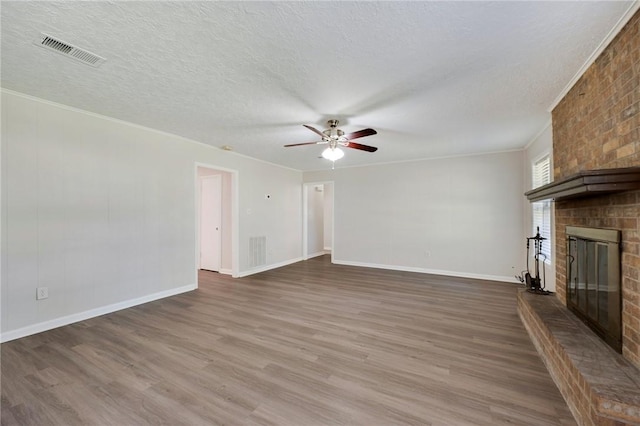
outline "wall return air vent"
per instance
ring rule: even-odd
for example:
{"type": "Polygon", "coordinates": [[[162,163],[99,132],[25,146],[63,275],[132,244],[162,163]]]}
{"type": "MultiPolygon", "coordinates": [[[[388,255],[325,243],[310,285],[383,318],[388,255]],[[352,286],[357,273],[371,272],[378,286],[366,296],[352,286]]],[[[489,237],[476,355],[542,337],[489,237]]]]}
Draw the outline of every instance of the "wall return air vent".
{"type": "Polygon", "coordinates": [[[88,65],[95,67],[98,67],[107,60],[106,59],[93,53],[51,36],[44,33],[41,33],[39,38],[33,43],[41,47],[55,52],[88,65]]]}

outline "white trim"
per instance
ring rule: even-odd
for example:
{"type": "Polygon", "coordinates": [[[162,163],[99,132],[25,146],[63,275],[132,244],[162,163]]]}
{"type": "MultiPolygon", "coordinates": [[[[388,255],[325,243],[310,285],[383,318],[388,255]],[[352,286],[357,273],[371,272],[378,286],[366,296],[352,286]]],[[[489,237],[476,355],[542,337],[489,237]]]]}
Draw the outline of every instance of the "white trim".
{"type": "MultiPolygon", "coordinates": [[[[302,244],[303,261],[317,255],[308,255],[308,226],[307,222],[308,214],[308,207],[307,205],[308,201],[307,186],[328,185],[332,186],[331,194],[332,198],[331,203],[332,207],[331,212],[332,217],[331,220],[332,227],[331,228],[331,238],[332,244],[335,244],[335,181],[329,180],[321,181],[303,182],[302,187],[303,196],[302,215],[303,232],[302,235],[302,244]]],[[[333,251],[332,247],[323,247],[324,251],[322,254],[331,254],[331,261],[333,264],[333,251]]]]}
{"type": "Polygon", "coordinates": [[[70,315],[39,323],[2,333],[0,339],[2,343],[24,337],[85,320],[118,311],[160,299],[195,290],[197,289],[197,283],[159,292],[133,299],[128,300],[70,315]]]}
{"type": "Polygon", "coordinates": [[[233,151],[228,151],[209,144],[191,139],[175,134],[152,128],[115,118],[88,111],[29,95],[23,93],[0,87],[0,91],[27,99],[38,101],[42,103],[62,109],[117,123],[135,128],[150,131],[165,136],[175,137],[183,141],[203,146],[214,149],[226,154],[250,159],[255,161],[285,169],[303,173],[303,170],[281,165],[233,151]]]}
{"type": "Polygon", "coordinates": [[[492,275],[470,273],[453,271],[442,270],[414,267],[393,265],[377,264],[362,262],[336,260],[334,259],[332,263],[341,265],[372,268],[409,272],[413,272],[438,275],[458,277],[494,281],[513,283],[519,283],[515,277],[498,276],[492,275]]]}
{"type": "MultiPolygon", "coordinates": [[[[4,306],[3,299],[7,297],[5,290],[5,286],[8,280],[5,277],[5,272],[7,267],[6,263],[7,247],[6,236],[2,234],[2,230],[8,228],[7,223],[7,216],[5,208],[6,204],[7,204],[5,200],[6,196],[5,184],[0,184],[0,307],[4,306]]],[[[0,149],[0,177],[5,178],[4,181],[6,182],[4,166],[7,153],[5,148],[6,144],[2,143],[0,149]]],[[[0,100],[0,140],[6,136],[6,123],[4,123],[4,117],[2,110],[2,106],[5,103],[0,100]]],[[[0,330],[2,330],[2,326],[4,315],[0,311],[0,330]]],[[[0,331],[0,343],[2,340],[2,336],[0,331]]]]}
{"type": "Polygon", "coordinates": [[[524,146],[523,150],[528,150],[533,143],[552,125],[552,120],[550,117],[549,119],[545,125],[528,143],[524,146]]]}
{"type": "Polygon", "coordinates": [[[577,72],[567,84],[549,107],[547,111],[552,112],[583,75],[608,46],[640,7],[640,0],[634,0],[629,7],[602,41],[577,72]]]}
{"type": "MultiPolygon", "coordinates": [[[[536,163],[537,163],[541,161],[547,157],[549,158],[550,166],[550,170],[552,173],[553,169],[552,158],[552,154],[550,150],[545,150],[540,154],[536,157],[532,158],[531,163],[532,168],[536,163]]],[[[553,176],[551,175],[549,180],[553,181],[553,176]]]]}
{"type": "Polygon", "coordinates": [[[263,266],[246,271],[241,272],[237,275],[233,277],[239,278],[244,277],[274,269],[289,265],[295,263],[305,260],[301,257],[291,259],[277,263],[263,266]]]}
{"type": "Polygon", "coordinates": [[[336,243],[336,236],[335,232],[336,226],[336,217],[335,213],[336,209],[336,185],[334,181],[330,181],[332,191],[331,192],[332,199],[331,202],[332,207],[331,210],[331,238],[332,246],[330,250],[331,263],[334,263],[334,252],[333,247],[336,243]]]}
{"type": "Polygon", "coordinates": [[[304,260],[307,260],[312,258],[321,256],[330,253],[324,250],[322,251],[311,254],[308,254],[304,260]]]}
{"type": "MultiPolygon", "coordinates": [[[[429,161],[434,161],[438,160],[459,158],[483,156],[488,155],[492,155],[505,153],[524,152],[523,148],[513,148],[515,149],[510,149],[494,151],[469,153],[465,154],[448,155],[436,157],[426,157],[414,159],[401,160],[366,164],[341,167],[335,167],[335,170],[341,170],[366,167],[405,163],[429,161]]],[[[326,172],[328,169],[315,169],[311,170],[303,170],[303,173],[322,172],[326,172]]]]}
{"type": "Polygon", "coordinates": [[[324,181],[318,181],[302,182],[305,184],[314,185],[318,186],[321,185],[330,184],[334,184],[334,181],[330,180],[326,180],[324,181]]]}
{"type": "MultiPolygon", "coordinates": [[[[224,172],[229,173],[231,177],[231,217],[232,223],[231,236],[232,266],[231,275],[237,278],[239,270],[239,178],[239,174],[238,170],[232,169],[211,164],[198,162],[194,162],[194,178],[195,184],[194,188],[198,188],[199,183],[198,174],[198,167],[201,167],[224,172]]],[[[195,237],[196,243],[194,255],[195,263],[195,278],[197,284],[197,271],[199,267],[200,234],[199,225],[199,201],[200,197],[198,193],[194,191],[194,200],[196,213],[195,220],[195,237]]]]}
{"type": "MultiPolygon", "coordinates": [[[[274,166],[292,171],[300,172],[304,172],[304,170],[291,167],[271,162],[258,158],[232,151],[223,150],[222,151],[227,152],[234,155],[245,158],[255,161],[274,166]]],[[[214,146],[206,144],[199,142],[195,143],[200,143],[213,148],[220,149],[214,146]]]]}
{"type": "MultiPolygon", "coordinates": [[[[148,127],[122,120],[80,109],[22,93],[0,87],[0,94],[2,92],[29,99],[63,109],[110,121],[135,128],[151,131],[161,135],[175,137],[183,141],[196,144],[217,150],[225,154],[237,156],[245,158],[284,169],[304,173],[322,171],[326,171],[327,168],[306,170],[307,169],[297,169],[235,152],[227,150],[175,134],[148,127]]],[[[361,167],[377,166],[391,164],[457,158],[515,152],[520,152],[523,148],[514,148],[514,149],[451,155],[447,156],[431,157],[375,163],[342,167],[336,167],[336,169],[347,169],[361,167]]]]}
{"type": "Polygon", "coordinates": [[[217,272],[220,274],[229,275],[233,275],[233,274],[232,270],[228,269],[221,269],[217,272]]]}
{"type": "Polygon", "coordinates": [[[309,199],[308,194],[308,186],[312,184],[304,183],[302,185],[302,259],[308,259],[308,203],[309,199]]]}

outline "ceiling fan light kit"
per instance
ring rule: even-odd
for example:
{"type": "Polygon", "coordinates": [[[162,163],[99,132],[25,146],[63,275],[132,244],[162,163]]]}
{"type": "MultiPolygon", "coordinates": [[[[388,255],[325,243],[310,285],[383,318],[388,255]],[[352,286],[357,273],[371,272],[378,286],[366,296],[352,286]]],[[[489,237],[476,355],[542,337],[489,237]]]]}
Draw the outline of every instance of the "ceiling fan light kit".
{"type": "Polygon", "coordinates": [[[332,148],[330,147],[325,149],[322,153],[322,157],[326,159],[331,161],[335,161],[342,158],[344,155],[344,151],[339,148],[332,148]]]}
{"type": "Polygon", "coordinates": [[[334,119],[327,122],[329,128],[323,131],[321,131],[309,125],[302,125],[322,138],[322,141],[291,144],[285,145],[285,147],[308,145],[325,144],[329,145],[322,153],[322,157],[334,162],[344,156],[344,152],[339,146],[370,152],[375,152],[379,148],[353,142],[350,140],[354,139],[377,134],[374,129],[368,128],[345,135],[344,131],[337,128],[339,121],[334,119]]]}

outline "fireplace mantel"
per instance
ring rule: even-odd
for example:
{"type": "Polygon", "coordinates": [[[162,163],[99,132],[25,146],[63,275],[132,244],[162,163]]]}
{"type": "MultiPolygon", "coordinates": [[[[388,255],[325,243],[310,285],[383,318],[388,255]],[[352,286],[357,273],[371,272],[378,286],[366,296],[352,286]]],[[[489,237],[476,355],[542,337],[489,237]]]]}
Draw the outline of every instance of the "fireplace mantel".
{"type": "Polygon", "coordinates": [[[620,168],[583,171],[569,177],[555,181],[541,187],[526,192],[525,195],[531,202],[549,199],[553,199],[557,201],[573,198],[588,197],[640,189],[640,167],[631,167],[627,168],[620,168]]]}

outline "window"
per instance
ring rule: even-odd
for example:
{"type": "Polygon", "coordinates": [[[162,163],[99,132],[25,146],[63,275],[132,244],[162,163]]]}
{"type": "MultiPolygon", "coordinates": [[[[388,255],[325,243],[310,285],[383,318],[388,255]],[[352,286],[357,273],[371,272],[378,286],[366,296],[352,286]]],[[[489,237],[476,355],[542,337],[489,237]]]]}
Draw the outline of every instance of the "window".
{"type": "MultiPolygon", "coordinates": [[[[533,237],[539,228],[541,236],[547,239],[543,242],[541,252],[545,261],[548,263],[551,261],[551,200],[545,200],[532,203],[533,237]]],[[[551,182],[551,168],[550,157],[547,155],[533,164],[532,171],[532,186],[535,188],[545,185],[551,182]]]]}

